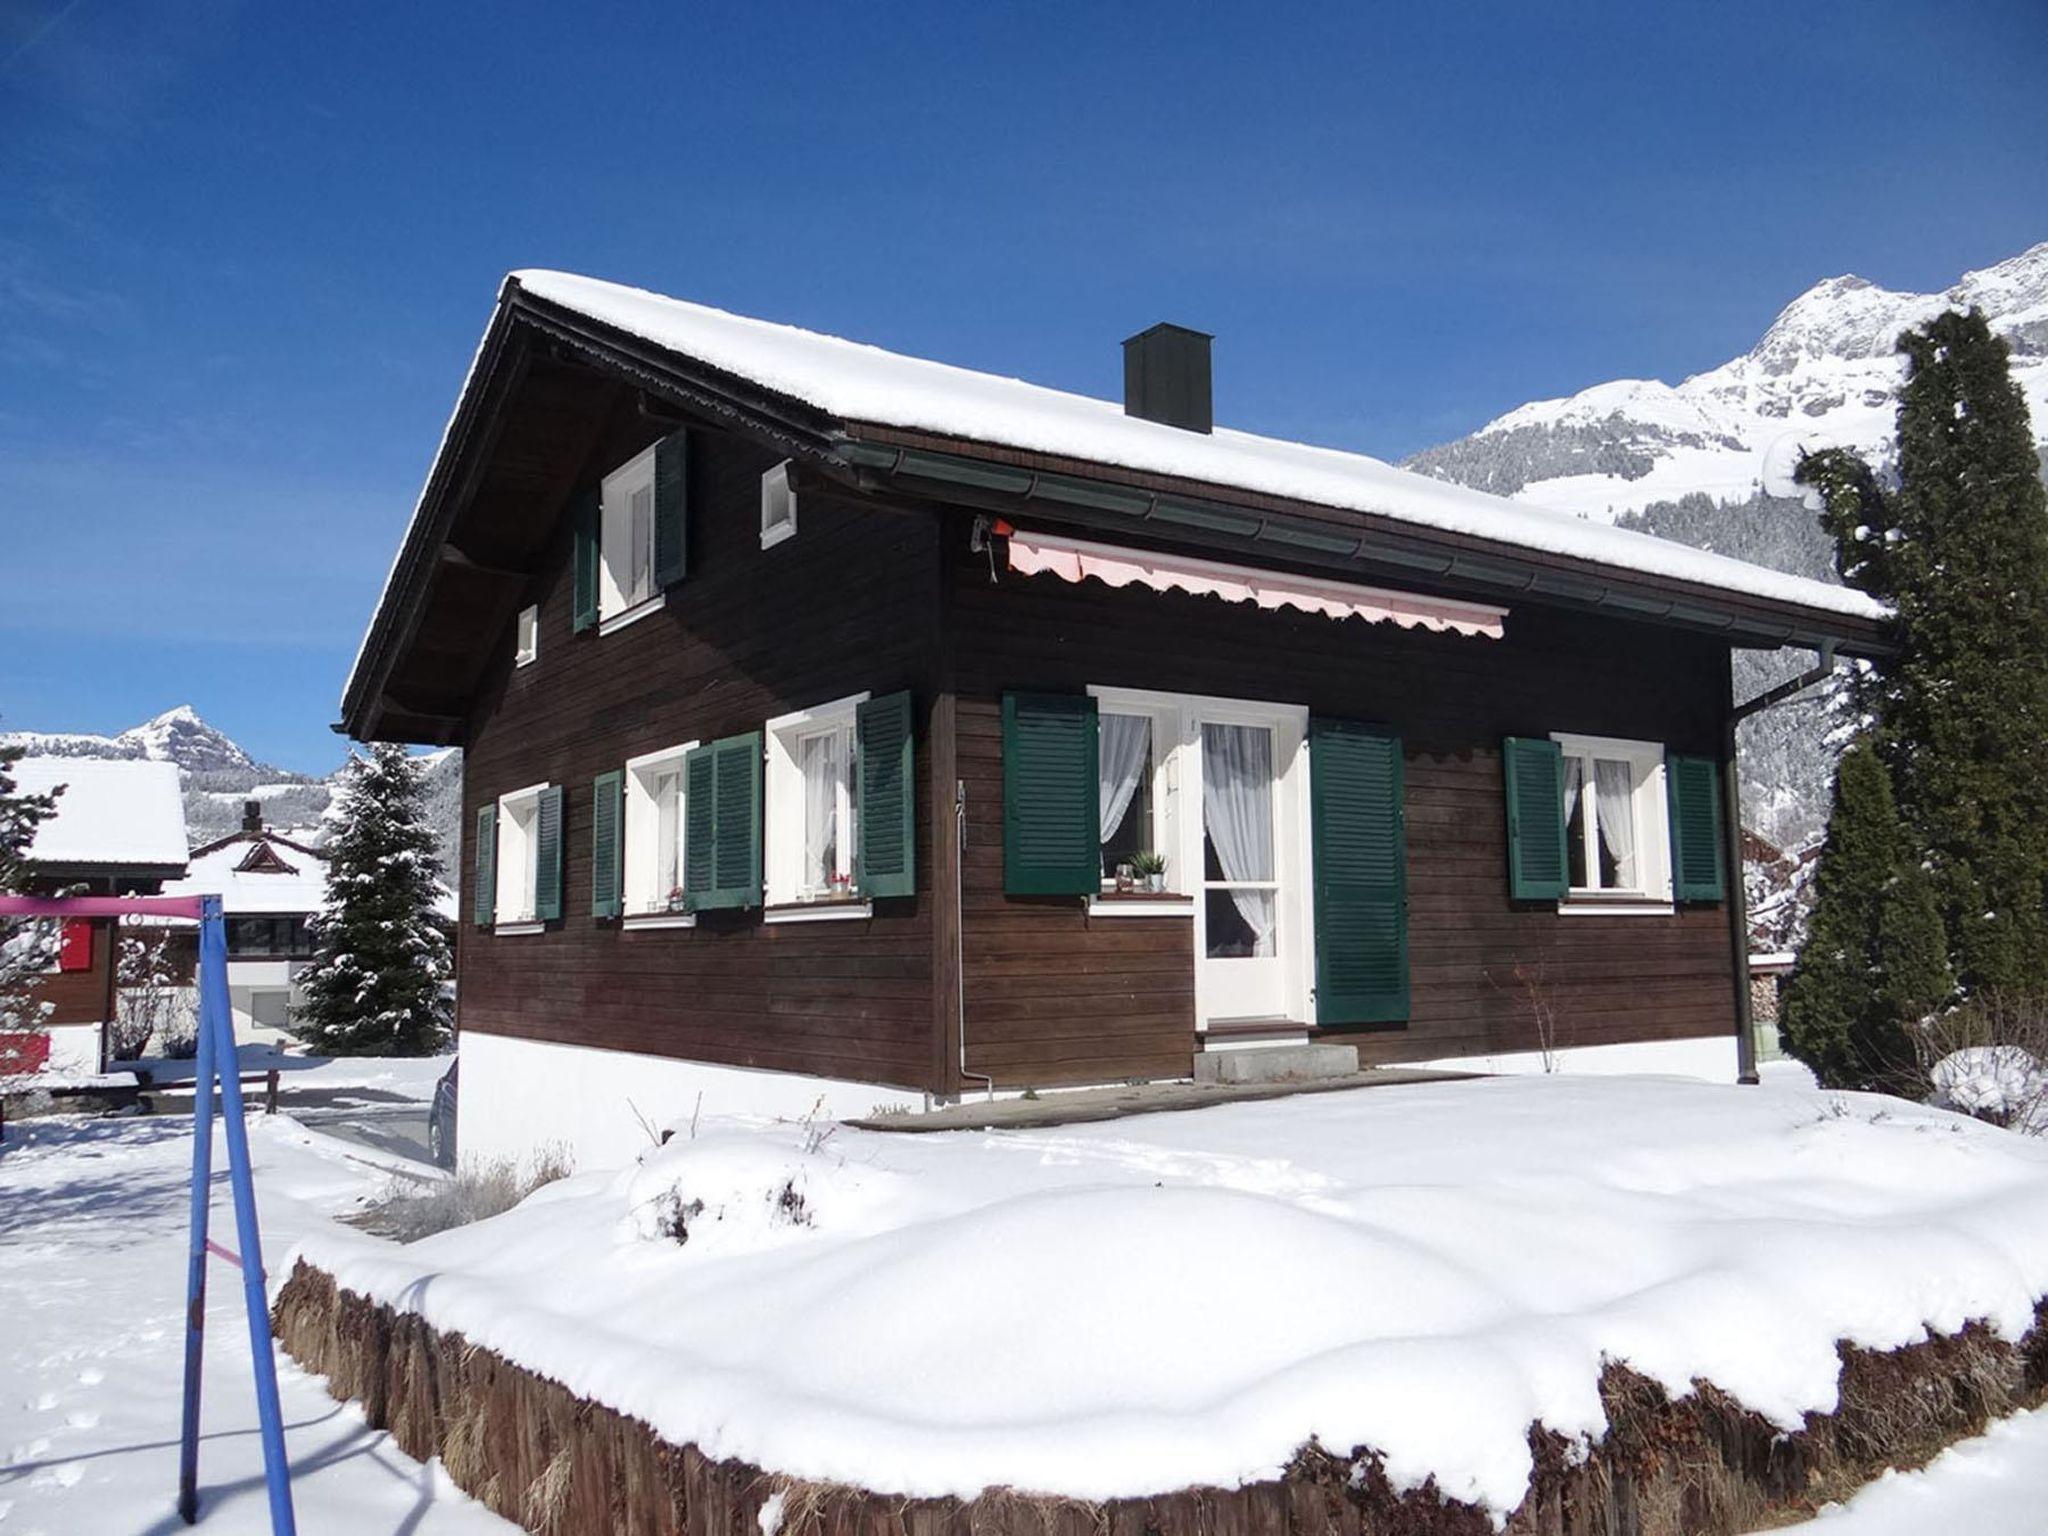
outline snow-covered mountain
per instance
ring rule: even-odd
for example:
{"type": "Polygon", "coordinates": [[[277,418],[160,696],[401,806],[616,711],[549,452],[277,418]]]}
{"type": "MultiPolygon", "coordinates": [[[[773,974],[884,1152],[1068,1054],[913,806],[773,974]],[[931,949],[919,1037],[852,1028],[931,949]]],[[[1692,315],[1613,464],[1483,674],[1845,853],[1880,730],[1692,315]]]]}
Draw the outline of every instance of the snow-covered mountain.
{"type": "MultiPolygon", "coordinates": [[[[188,705],[180,705],[114,736],[24,731],[0,733],[0,745],[19,746],[35,756],[155,760],[175,763],[180,771],[189,841],[196,847],[239,828],[245,800],[261,801],[267,826],[316,845],[326,837],[326,818],[339,772],[320,779],[257,762],[231,738],[206,722],[188,705]]],[[[461,753],[449,748],[428,758],[427,799],[429,815],[441,837],[444,861],[452,868],[459,845],[461,753]]]]}
{"type": "MultiPolygon", "coordinates": [[[[1415,455],[1408,467],[1537,505],[1609,521],[1798,574],[1833,580],[1833,546],[1789,479],[1801,451],[1843,445],[1882,465],[1894,458],[1897,399],[1906,368],[1895,348],[1899,333],[1951,307],[1979,307],[2012,348],[2013,365],[2048,460],[2048,242],[1969,275],[1939,295],[1891,292],[1854,275],[1827,279],[1793,300],[1747,353],[1674,386],[1655,380],[1619,380],[1512,410],[1465,438],[1415,455]]],[[[1824,697],[1808,696],[1744,722],[1741,743],[1746,823],[1775,844],[1791,850],[1809,842],[1823,827],[1834,761],[1824,697]]],[[[1810,662],[1810,655],[1737,653],[1737,695],[1747,698],[1810,662]]]]}
{"type": "Polygon", "coordinates": [[[1790,473],[1801,451],[1841,445],[1878,459],[1889,456],[1905,362],[1894,350],[1899,333],[1950,308],[1978,307],[2013,348],[2013,374],[2026,395],[2038,435],[2048,441],[2048,241],[2012,258],[1970,274],[1941,294],[1892,292],[1851,274],[1824,280],[1791,301],[1749,352],[1674,385],[1639,378],[1599,384],[1566,398],[1531,402],[1497,418],[1466,438],[1424,451],[1407,462],[1411,468],[1534,504],[1606,520],[1699,493],[1723,504],[1791,493],[1790,473]]]}

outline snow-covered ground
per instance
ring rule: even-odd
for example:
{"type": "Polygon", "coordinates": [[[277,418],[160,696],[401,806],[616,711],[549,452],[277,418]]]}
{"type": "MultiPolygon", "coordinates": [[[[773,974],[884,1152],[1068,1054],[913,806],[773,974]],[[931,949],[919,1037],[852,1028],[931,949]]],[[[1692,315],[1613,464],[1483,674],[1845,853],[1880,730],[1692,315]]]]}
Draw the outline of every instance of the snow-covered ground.
{"type": "Polygon", "coordinates": [[[1936,1533],[1966,1532],[1973,1536],[2038,1536],[2048,1528],[2048,1408],[1993,1424],[1985,1435],[1951,1447],[1920,1472],[1886,1474],[1850,1501],[1794,1528],[1811,1536],[1932,1536],[1936,1533]]]}
{"type": "MultiPolygon", "coordinates": [[[[0,1151],[0,1440],[0,1536],[123,1536],[184,1531],[173,1507],[177,1475],[190,1119],[41,1119],[9,1124],[0,1151]]],[[[282,1398],[302,1531],[475,1536],[514,1530],[452,1487],[436,1467],[421,1466],[281,1356],[282,1398]]],[[[204,1532],[243,1536],[269,1531],[239,1275],[217,1261],[210,1274],[201,1461],[204,1532]]],[[[286,1118],[251,1121],[264,1240],[273,1267],[288,1248],[387,1183],[385,1172],[286,1118]]],[[[214,1236],[231,1248],[236,1240],[222,1171],[214,1205],[214,1236]]],[[[225,1148],[215,1147],[215,1168],[225,1170],[225,1148]]]]}
{"type": "Polygon", "coordinates": [[[402,1248],[333,1227],[309,1233],[303,1251],[351,1289],[403,1306],[708,1451],[790,1474],[913,1494],[971,1493],[994,1483],[1095,1498],[1274,1477],[1302,1441],[1378,1447],[1397,1486],[1434,1476],[1450,1495],[1511,1509],[1527,1485],[1529,1421],[1593,1437],[1605,1427],[1595,1388],[1603,1359],[1624,1359],[1678,1393],[1704,1377],[1789,1428],[1836,1403],[1838,1338],[1885,1350],[1980,1319],[2017,1339],[2048,1286],[2048,1144],[1893,1099],[1817,1094],[1774,1072],[1783,1086],[1749,1090],[1668,1079],[1555,1076],[1381,1088],[1052,1130],[906,1135],[710,1121],[628,1169],[587,1173],[544,1189],[507,1216],[402,1248]]]}

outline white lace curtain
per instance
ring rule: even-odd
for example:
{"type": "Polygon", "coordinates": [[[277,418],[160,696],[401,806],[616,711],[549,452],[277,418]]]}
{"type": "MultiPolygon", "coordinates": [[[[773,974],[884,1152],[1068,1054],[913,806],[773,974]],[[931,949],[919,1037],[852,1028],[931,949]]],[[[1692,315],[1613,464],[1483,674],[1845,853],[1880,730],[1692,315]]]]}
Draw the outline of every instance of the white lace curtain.
{"type": "Polygon", "coordinates": [[[1622,890],[1638,889],[1639,883],[1636,868],[1636,844],[1633,802],[1634,774],[1629,762],[1599,759],[1594,765],[1598,833],[1605,852],[1615,867],[1611,887],[1622,890]]]}
{"type": "MultiPolygon", "coordinates": [[[[1205,723],[1202,728],[1204,818],[1209,840],[1214,845],[1224,882],[1270,881],[1274,878],[1272,733],[1263,727],[1205,723]]],[[[1275,905],[1272,891],[1234,887],[1229,892],[1236,910],[1254,934],[1254,956],[1265,957],[1273,954],[1275,905]]]]}
{"type": "Polygon", "coordinates": [[[1143,715],[1100,714],[1099,718],[1099,839],[1106,843],[1120,827],[1135,796],[1149,756],[1151,721],[1143,715]]]}
{"type": "Polygon", "coordinates": [[[799,745],[799,766],[804,786],[805,823],[803,889],[810,894],[825,892],[838,868],[839,811],[840,789],[846,773],[846,737],[837,731],[804,738],[799,745]]]}

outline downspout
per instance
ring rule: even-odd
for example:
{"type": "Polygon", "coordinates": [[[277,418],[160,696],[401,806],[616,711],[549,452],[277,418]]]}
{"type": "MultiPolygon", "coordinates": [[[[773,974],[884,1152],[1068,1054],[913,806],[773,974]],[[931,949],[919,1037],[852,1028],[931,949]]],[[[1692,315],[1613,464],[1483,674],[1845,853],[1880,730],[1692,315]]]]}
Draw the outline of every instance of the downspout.
{"type": "Polygon", "coordinates": [[[965,780],[956,780],[954,865],[955,879],[955,906],[954,910],[957,1030],[959,1045],[958,1072],[963,1081],[970,1079],[978,1080],[984,1085],[989,1102],[995,1100],[992,1075],[971,1072],[968,1068],[964,976],[964,860],[967,831],[965,780]]]}
{"type": "Polygon", "coordinates": [[[1820,646],[1816,666],[1729,710],[1726,719],[1723,750],[1723,812],[1729,885],[1730,938],[1735,974],[1738,1064],[1738,1082],[1751,1086],[1759,1083],[1752,1004],[1737,746],[1737,730],[1742,720],[1794,697],[1831,676],[1835,670],[1835,643],[1829,640],[1820,646]]]}

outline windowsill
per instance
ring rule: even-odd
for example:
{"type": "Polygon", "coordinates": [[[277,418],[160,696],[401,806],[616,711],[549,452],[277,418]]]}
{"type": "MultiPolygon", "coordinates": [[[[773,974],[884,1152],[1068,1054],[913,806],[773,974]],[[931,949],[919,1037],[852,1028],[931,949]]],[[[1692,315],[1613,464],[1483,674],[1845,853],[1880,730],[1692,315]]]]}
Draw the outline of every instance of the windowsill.
{"type": "Polygon", "coordinates": [[[762,921],[769,924],[815,921],[869,919],[873,914],[872,902],[865,899],[849,899],[786,903],[764,907],[762,921]]]}
{"type": "Polygon", "coordinates": [[[520,919],[518,920],[501,920],[495,923],[493,931],[497,936],[518,936],[545,932],[546,925],[543,921],[536,919],[520,919]]]}
{"type": "Polygon", "coordinates": [[[763,529],[760,534],[760,546],[764,551],[795,537],[797,531],[794,525],[786,523],[763,529]]]}
{"type": "Polygon", "coordinates": [[[1676,911],[1673,902],[1636,893],[1611,893],[1586,892],[1573,894],[1556,904],[1560,915],[1643,916],[1671,916],[1676,911]]]}
{"type": "Polygon", "coordinates": [[[515,669],[524,669],[533,665],[537,659],[537,655],[528,655],[515,658],[515,669]]]}
{"type": "Polygon", "coordinates": [[[1171,892],[1134,891],[1129,893],[1106,891],[1088,897],[1088,914],[1092,917],[1191,917],[1195,909],[1192,896],[1171,892]]]}
{"type": "Polygon", "coordinates": [[[629,931],[695,927],[697,920],[695,914],[664,909],[624,915],[620,926],[629,931]]]}
{"type": "Polygon", "coordinates": [[[601,617],[598,629],[600,635],[611,634],[663,608],[666,601],[666,593],[659,593],[654,596],[608,617],[601,617]]]}

